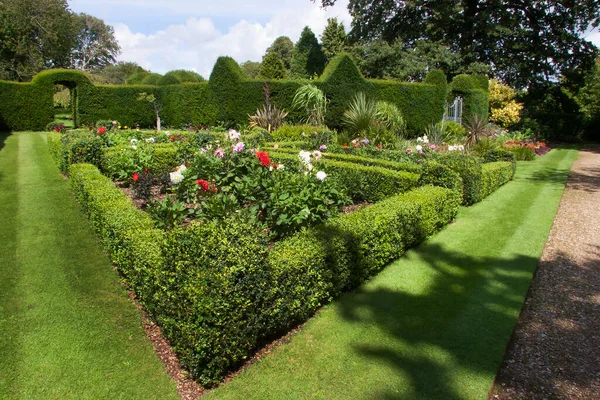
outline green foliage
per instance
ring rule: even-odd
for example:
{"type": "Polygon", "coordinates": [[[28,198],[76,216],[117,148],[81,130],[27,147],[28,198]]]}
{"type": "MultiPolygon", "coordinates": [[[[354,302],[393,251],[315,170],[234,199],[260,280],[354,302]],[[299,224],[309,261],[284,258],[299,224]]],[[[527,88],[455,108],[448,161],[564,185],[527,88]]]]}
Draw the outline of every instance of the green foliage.
{"type": "Polygon", "coordinates": [[[164,200],[158,200],[151,203],[147,209],[148,214],[153,218],[157,227],[163,229],[171,229],[181,224],[185,217],[189,216],[193,210],[187,209],[184,203],[171,196],[166,196],[164,200]]]}
{"type": "Polygon", "coordinates": [[[195,72],[191,71],[183,70],[173,70],[168,72],[158,79],[156,84],[160,86],[173,85],[184,83],[196,83],[205,81],[203,77],[195,72]]]}
{"type": "Polygon", "coordinates": [[[0,130],[4,131],[8,131],[12,130],[19,131],[31,130],[38,131],[44,130],[47,124],[54,120],[54,111],[52,94],[53,90],[43,86],[12,82],[8,82],[0,81],[0,130]]]}
{"type": "Polygon", "coordinates": [[[328,18],[326,26],[321,36],[322,48],[327,63],[335,56],[340,53],[346,51],[348,39],[348,36],[345,31],[343,22],[338,22],[337,18],[328,18]]]}
{"type": "Polygon", "coordinates": [[[436,123],[431,123],[425,130],[429,143],[440,146],[444,142],[445,136],[446,126],[445,128],[446,122],[442,120],[436,123]]]}
{"type": "Polygon", "coordinates": [[[323,142],[318,144],[324,144],[331,143],[335,137],[335,133],[326,127],[321,126],[301,125],[292,125],[284,124],[272,133],[273,140],[278,142],[293,141],[306,141],[308,137],[314,136],[315,132],[323,142]]]}
{"type": "Polygon", "coordinates": [[[176,85],[181,83],[177,77],[173,74],[169,74],[167,73],[158,79],[157,84],[157,85],[162,86],[172,85],[176,85]]]}
{"type": "Polygon", "coordinates": [[[462,74],[455,77],[450,86],[449,98],[452,99],[459,96],[463,98],[463,120],[468,120],[474,118],[475,114],[481,117],[487,122],[489,107],[489,80],[484,76],[475,76],[462,74]]]}
{"type": "Polygon", "coordinates": [[[419,186],[431,185],[443,187],[457,192],[461,199],[463,193],[464,187],[462,179],[458,173],[454,171],[449,167],[434,161],[428,161],[423,166],[419,182],[419,186]]]}
{"type": "Polygon", "coordinates": [[[462,125],[456,122],[452,121],[445,121],[444,134],[444,142],[450,144],[462,143],[465,139],[467,133],[466,128],[462,125]]]}
{"type": "MultiPolygon", "coordinates": [[[[349,162],[338,161],[322,159],[314,164],[315,169],[324,171],[328,174],[328,178],[337,182],[355,202],[367,201],[368,202],[375,202],[387,197],[410,190],[416,186],[419,178],[418,174],[401,170],[391,170],[383,167],[362,165],[349,162]]],[[[298,156],[293,154],[281,152],[274,152],[270,154],[277,162],[286,164],[286,168],[298,168],[300,164],[298,156]]]]}
{"type": "Polygon", "coordinates": [[[67,173],[71,164],[82,163],[89,163],[98,166],[100,165],[102,156],[102,143],[101,139],[91,132],[83,131],[70,131],[64,134],[50,133],[48,139],[50,151],[62,173],[67,173]]]}
{"type": "MultiPolygon", "coordinates": [[[[575,7],[566,7],[559,1],[550,1],[541,9],[538,3],[524,3],[516,0],[509,0],[501,2],[461,2],[450,5],[445,1],[437,0],[424,2],[415,0],[396,2],[366,2],[358,0],[351,0],[347,6],[353,16],[352,33],[354,41],[364,44],[379,39],[391,45],[397,45],[397,39],[401,37],[401,44],[411,48],[421,41],[438,44],[450,49],[458,49],[457,65],[464,69],[474,64],[484,63],[493,66],[493,73],[514,87],[521,88],[539,82],[557,81],[563,73],[578,68],[586,70],[592,66],[596,55],[595,47],[589,45],[584,33],[588,31],[590,26],[597,26],[600,16],[600,9],[595,0],[583,0],[575,7]],[[573,54],[578,55],[574,61],[573,54]]],[[[332,5],[336,0],[323,0],[322,5],[332,5]]]]}
{"type": "Polygon", "coordinates": [[[281,36],[276,38],[272,45],[267,48],[265,55],[274,52],[278,54],[283,63],[287,72],[291,67],[291,62],[293,53],[294,45],[292,41],[286,36],[281,36]]]}
{"type": "Polygon", "coordinates": [[[72,15],[75,33],[75,44],[71,51],[71,59],[72,67],[82,70],[96,70],[114,64],[120,51],[120,47],[114,35],[114,30],[111,25],[106,25],[103,20],[84,13],[80,13],[72,15]]]}
{"type": "Polygon", "coordinates": [[[470,156],[456,153],[449,153],[438,157],[437,157],[436,161],[448,167],[459,174],[463,182],[463,204],[468,206],[483,200],[482,190],[483,184],[482,169],[481,165],[477,160],[470,156]]]}
{"type": "Polygon", "coordinates": [[[263,58],[259,70],[258,79],[285,79],[287,76],[287,72],[284,64],[280,56],[277,52],[268,52],[263,58]]]}
{"type": "Polygon", "coordinates": [[[518,146],[507,146],[506,150],[514,155],[516,161],[533,161],[536,157],[535,151],[528,147],[522,146],[524,147],[518,146]]]}
{"type": "Polygon", "coordinates": [[[482,174],[483,178],[482,191],[482,198],[486,197],[504,184],[510,181],[514,176],[516,164],[513,162],[490,162],[482,165],[482,174]]]}
{"type": "Polygon", "coordinates": [[[128,85],[138,85],[142,84],[145,79],[152,74],[148,71],[143,70],[139,70],[137,71],[136,71],[130,76],[126,79],[125,83],[128,85]]]}
{"type": "Polygon", "coordinates": [[[359,91],[350,103],[348,110],[345,111],[343,118],[344,123],[349,131],[356,137],[363,136],[369,136],[378,111],[375,102],[367,99],[365,93],[359,91]]]}
{"type": "Polygon", "coordinates": [[[144,71],[144,69],[134,62],[127,62],[121,61],[114,65],[107,66],[98,71],[92,71],[91,76],[99,81],[94,81],[101,84],[121,85],[125,84],[126,80],[136,72],[140,71],[144,71]]]}
{"type": "Polygon", "coordinates": [[[402,138],[406,127],[406,124],[401,112],[397,106],[392,103],[385,101],[378,101],[375,106],[376,108],[376,115],[375,119],[377,127],[378,128],[390,133],[392,141],[402,138]]]}
{"type": "Polygon", "coordinates": [[[159,80],[163,77],[161,75],[157,73],[151,73],[145,77],[140,83],[140,84],[145,85],[158,85],[159,80]]]}
{"type": "Polygon", "coordinates": [[[293,52],[290,69],[290,76],[297,79],[300,78],[312,78],[321,75],[325,67],[325,56],[317,39],[314,34],[307,25],[303,30],[298,41],[294,47],[293,52]]]}
{"type": "Polygon", "coordinates": [[[248,79],[256,79],[259,73],[261,64],[260,62],[247,61],[239,65],[243,71],[248,79]]]}
{"type": "Polygon", "coordinates": [[[307,84],[302,86],[297,90],[293,100],[293,107],[304,111],[306,118],[305,122],[310,125],[316,125],[314,126],[324,125],[327,105],[328,101],[322,90],[311,84],[307,84]]]}

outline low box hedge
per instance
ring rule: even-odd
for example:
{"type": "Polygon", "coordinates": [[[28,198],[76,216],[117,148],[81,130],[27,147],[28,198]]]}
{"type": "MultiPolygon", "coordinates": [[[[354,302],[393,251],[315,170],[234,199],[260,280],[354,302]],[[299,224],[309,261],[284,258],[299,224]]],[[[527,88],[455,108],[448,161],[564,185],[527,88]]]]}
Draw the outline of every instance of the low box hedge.
{"type": "Polygon", "coordinates": [[[49,150],[61,172],[67,173],[71,164],[80,163],[90,163],[97,166],[101,164],[102,142],[100,138],[87,131],[72,131],[64,134],[53,132],[48,133],[47,139],[49,150]]]}
{"type": "Polygon", "coordinates": [[[91,164],[77,164],[70,167],[71,183],[76,195],[106,247],[113,261],[122,272],[142,303],[161,327],[178,354],[183,364],[200,383],[209,387],[221,380],[227,372],[246,360],[250,352],[266,340],[311,316],[317,308],[343,292],[356,287],[400,255],[409,247],[417,244],[452,220],[457,213],[461,200],[458,192],[439,187],[425,186],[388,199],[350,214],[340,215],[319,226],[301,231],[269,248],[266,235],[247,222],[232,220],[198,223],[166,233],[155,229],[150,218],[134,206],[128,198],[91,164]]]}
{"type": "MultiPolygon", "coordinates": [[[[114,179],[121,179],[134,172],[142,172],[133,170],[139,170],[142,166],[137,167],[135,165],[145,163],[139,159],[140,150],[134,150],[131,146],[123,147],[110,147],[102,149],[102,155],[100,165],[102,172],[106,175],[114,179]]],[[[184,158],[183,154],[176,143],[161,143],[147,146],[147,151],[148,159],[145,164],[151,174],[158,175],[165,174],[173,171],[175,167],[184,162],[184,158]]]]}
{"type": "Polygon", "coordinates": [[[483,179],[482,192],[481,196],[484,198],[512,179],[515,173],[516,165],[514,162],[495,162],[487,163],[482,165],[482,173],[483,179]]]}
{"type": "MultiPolygon", "coordinates": [[[[354,201],[359,202],[363,201],[372,202],[376,202],[393,195],[407,191],[417,186],[420,175],[415,173],[403,171],[396,171],[385,168],[374,166],[369,166],[348,162],[335,161],[322,158],[319,162],[314,165],[315,168],[324,170],[331,178],[339,181],[342,186],[346,189],[347,193],[354,201]]],[[[272,152],[269,156],[278,163],[291,164],[292,168],[299,168],[299,162],[298,155],[289,153],[279,152],[272,152]]]]}

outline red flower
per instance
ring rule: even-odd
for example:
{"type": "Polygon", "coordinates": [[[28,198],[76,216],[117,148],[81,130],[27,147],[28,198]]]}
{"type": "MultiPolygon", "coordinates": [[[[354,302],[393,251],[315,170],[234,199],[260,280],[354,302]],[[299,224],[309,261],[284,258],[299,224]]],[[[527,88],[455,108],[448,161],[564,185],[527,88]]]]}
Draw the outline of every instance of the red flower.
{"type": "Polygon", "coordinates": [[[196,180],[196,184],[200,186],[204,192],[207,192],[209,189],[209,183],[206,181],[201,179],[197,179],[199,180],[196,180]]]}
{"type": "Polygon", "coordinates": [[[132,177],[132,180],[135,182],[139,180],[139,175],[138,173],[134,173],[132,177]]]}
{"type": "Polygon", "coordinates": [[[184,164],[186,168],[189,167],[189,163],[186,163],[184,164]]]}
{"type": "Polygon", "coordinates": [[[88,125],[88,130],[91,131],[92,131],[93,127],[90,125],[89,127],[88,125]]]}
{"type": "Polygon", "coordinates": [[[381,143],[380,142],[377,146],[377,148],[381,149],[382,147],[381,143]]]}
{"type": "Polygon", "coordinates": [[[270,160],[268,154],[265,152],[256,152],[256,156],[260,161],[261,165],[265,167],[270,165],[270,160]]]}
{"type": "Polygon", "coordinates": [[[174,141],[175,140],[175,136],[171,135],[170,138],[171,141],[174,141]]]}
{"type": "Polygon", "coordinates": [[[150,172],[149,171],[149,168],[145,168],[144,171],[146,173],[150,172]]]}
{"type": "Polygon", "coordinates": [[[343,147],[347,147],[347,143],[345,143],[344,142],[343,147]]]}
{"type": "Polygon", "coordinates": [[[105,133],[106,131],[106,127],[102,126],[98,128],[97,133],[97,134],[101,135],[105,133]]]}

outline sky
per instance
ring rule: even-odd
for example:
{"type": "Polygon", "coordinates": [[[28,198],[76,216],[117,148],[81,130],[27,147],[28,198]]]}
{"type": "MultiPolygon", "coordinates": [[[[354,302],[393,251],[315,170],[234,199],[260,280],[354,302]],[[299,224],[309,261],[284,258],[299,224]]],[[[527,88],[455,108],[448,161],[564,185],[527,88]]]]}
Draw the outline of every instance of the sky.
{"type": "Polygon", "coordinates": [[[114,28],[115,35],[121,47],[120,61],[134,61],[146,69],[160,73],[175,69],[186,69],[195,71],[208,78],[218,56],[230,56],[240,63],[248,60],[260,62],[266,50],[278,36],[288,36],[295,44],[304,26],[309,26],[318,37],[325,27],[328,18],[337,17],[349,31],[351,18],[347,10],[348,0],[338,0],[335,6],[323,9],[318,1],[304,0],[263,0],[254,2],[245,0],[219,0],[213,1],[173,0],[69,0],[71,11],[79,13],[83,12],[102,19],[114,28]]]}
{"type": "MultiPolygon", "coordinates": [[[[83,12],[102,19],[114,28],[116,37],[121,47],[120,61],[134,61],[146,69],[160,73],[175,69],[186,69],[195,71],[208,78],[218,56],[230,56],[240,63],[248,60],[261,61],[266,49],[278,36],[288,36],[293,42],[297,41],[304,26],[309,26],[318,37],[326,26],[328,18],[337,17],[349,31],[351,18],[347,10],[348,0],[338,0],[334,6],[326,9],[321,8],[319,0],[262,0],[258,1],[234,0],[69,0],[70,9],[78,13],[83,12]]],[[[600,48],[600,32],[596,30],[584,36],[600,48]]]]}

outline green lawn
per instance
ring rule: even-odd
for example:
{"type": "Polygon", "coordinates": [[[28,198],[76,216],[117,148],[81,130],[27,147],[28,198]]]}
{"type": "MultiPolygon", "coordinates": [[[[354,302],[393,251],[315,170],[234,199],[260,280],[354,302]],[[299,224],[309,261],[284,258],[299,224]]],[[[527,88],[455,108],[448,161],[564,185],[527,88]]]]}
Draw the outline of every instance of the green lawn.
{"type": "Polygon", "coordinates": [[[554,150],[535,162],[519,163],[515,180],[475,206],[462,209],[454,223],[422,245],[391,265],[359,290],[326,307],[303,328],[288,344],[281,346],[244,371],[231,382],[211,392],[207,398],[230,399],[303,399],[312,398],[335,399],[486,399],[536,267],[559,203],[570,167],[577,153],[573,150],[554,150]]]}
{"type": "Polygon", "coordinates": [[[12,135],[0,134],[0,326],[0,399],[178,399],[176,388],[164,370],[141,326],[141,318],[126,293],[88,222],[76,203],[67,181],[61,176],[48,153],[44,133],[21,133],[12,135]]]}
{"type": "Polygon", "coordinates": [[[58,123],[62,123],[65,127],[72,128],[73,128],[74,124],[73,123],[72,114],[70,113],[59,113],[55,114],[55,122],[58,123]]]}

